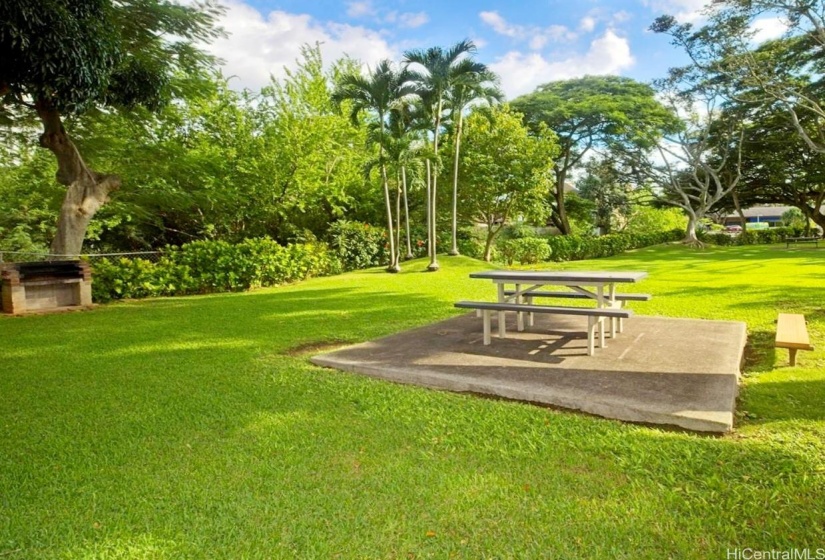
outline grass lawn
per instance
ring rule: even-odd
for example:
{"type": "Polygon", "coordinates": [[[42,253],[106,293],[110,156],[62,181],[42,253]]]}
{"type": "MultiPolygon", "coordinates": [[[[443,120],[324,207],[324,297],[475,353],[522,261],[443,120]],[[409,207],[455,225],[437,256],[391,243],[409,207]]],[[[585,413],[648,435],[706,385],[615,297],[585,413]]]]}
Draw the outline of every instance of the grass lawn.
{"type": "Polygon", "coordinates": [[[0,559],[51,558],[726,558],[727,549],[825,548],[825,250],[776,247],[714,248],[698,252],[670,245],[640,250],[610,259],[564,264],[568,269],[630,269],[650,272],[637,290],[655,295],[650,302],[632,304],[637,313],[747,321],[751,343],[740,398],[737,432],[718,438],[666,431],[526,405],[402,386],[312,366],[303,347],[337,341],[359,342],[457,314],[453,301],[494,296],[489,281],[470,281],[466,275],[487,265],[463,257],[441,258],[442,272],[423,273],[424,261],[409,262],[400,276],[373,270],[247,293],[127,302],[80,313],[0,319],[0,559]],[[799,352],[799,367],[787,368],[787,351],[772,349],[774,322],[778,311],[805,312],[816,352],[799,352]]]}

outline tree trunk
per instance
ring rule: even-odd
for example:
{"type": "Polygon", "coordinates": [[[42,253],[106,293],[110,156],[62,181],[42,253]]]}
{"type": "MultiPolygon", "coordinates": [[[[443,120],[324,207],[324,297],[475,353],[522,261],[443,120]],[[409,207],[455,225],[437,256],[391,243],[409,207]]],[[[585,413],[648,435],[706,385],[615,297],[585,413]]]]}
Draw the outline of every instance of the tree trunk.
{"type": "Polygon", "coordinates": [[[401,251],[401,190],[400,179],[397,174],[396,189],[396,253],[395,260],[400,269],[401,251]]]}
{"type": "Polygon", "coordinates": [[[561,234],[565,235],[569,235],[571,231],[564,204],[564,187],[566,179],[566,170],[561,170],[557,175],[557,182],[554,194],[553,192],[556,203],[555,212],[551,215],[555,226],[559,229],[561,234]]]}
{"type": "MultiPolygon", "coordinates": [[[[393,225],[391,197],[390,197],[386,167],[383,160],[383,146],[379,145],[379,158],[383,185],[387,218],[389,248],[390,258],[390,262],[387,268],[387,272],[399,272],[400,268],[396,260],[396,255],[394,234],[393,225]]],[[[383,139],[383,130],[382,132],[382,141],[383,139]]]]}
{"type": "Polygon", "coordinates": [[[68,187],[57,223],[57,233],[51,245],[52,256],[59,260],[65,258],[75,258],[80,254],[88,225],[95,214],[108,200],[109,194],[120,187],[121,183],[119,176],[99,173],[89,169],[63,127],[59,112],[44,100],[38,100],[35,107],[45,130],[40,137],[40,146],[54,152],[59,167],[55,177],[59,183],[68,187]]]}
{"type": "MultiPolygon", "coordinates": [[[[431,203],[432,231],[432,249],[431,260],[427,268],[428,271],[436,271],[440,268],[437,259],[437,221],[436,217],[437,183],[437,169],[433,165],[432,176],[431,203]]],[[[443,101],[439,99],[437,110],[434,133],[433,145],[435,158],[438,156],[438,149],[439,131],[441,119],[441,113],[443,106],[443,101]]]]}
{"type": "Polygon", "coordinates": [[[459,164],[460,142],[462,132],[463,122],[462,114],[459,112],[456,130],[453,183],[452,214],[452,246],[449,255],[456,256],[460,254],[457,245],[457,195],[459,164]]]}
{"type": "Polygon", "coordinates": [[[742,233],[747,233],[747,223],[746,218],[740,205],[738,195],[737,188],[732,189],[732,196],[736,212],[739,216],[741,221],[742,233]]]}
{"type": "Polygon", "coordinates": [[[818,207],[813,210],[811,214],[811,218],[817,226],[823,230],[823,235],[825,235],[825,215],[822,214],[819,207],[818,207]]]}
{"type": "Polygon", "coordinates": [[[427,256],[431,258],[433,250],[432,237],[431,192],[430,162],[428,158],[425,163],[426,167],[426,218],[427,240],[427,256]]]}
{"type": "Polygon", "coordinates": [[[402,178],[402,185],[404,204],[406,235],[406,242],[407,250],[406,259],[412,259],[414,255],[412,251],[411,244],[410,224],[409,217],[408,196],[406,178],[406,169],[403,165],[401,170],[402,178]]]}
{"type": "Polygon", "coordinates": [[[494,230],[492,225],[488,222],[488,227],[483,258],[485,262],[491,262],[491,256],[492,244],[496,234],[497,230],[494,230]]]}
{"type": "Polygon", "coordinates": [[[696,215],[689,213],[688,216],[688,221],[685,238],[683,239],[682,243],[693,247],[700,248],[704,246],[702,242],[698,239],[696,230],[698,219],[696,215]]]}

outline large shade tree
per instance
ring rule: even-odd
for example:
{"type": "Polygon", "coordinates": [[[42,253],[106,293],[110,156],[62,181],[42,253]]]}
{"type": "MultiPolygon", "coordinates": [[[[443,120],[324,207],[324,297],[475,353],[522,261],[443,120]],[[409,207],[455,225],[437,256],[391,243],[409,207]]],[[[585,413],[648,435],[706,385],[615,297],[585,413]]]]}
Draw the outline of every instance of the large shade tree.
{"type": "Polygon", "coordinates": [[[581,164],[591,150],[602,147],[615,151],[636,151],[652,149],[663,133],[675,130],[679,120],[655,98],[655,91],[649,86],[624,77],[612,76],[587,76],[582,78],[552,82],[539,86],[533,93],[517,98],[512,104],[514,108],[523,113],[528,124],[534,129],[541,123],[557,133],[560,151],[555,161],[555,186],[551,202],[553,224],[565,235],[572,231],[565,208],[565,186],[572,170],[581,164]]]}
{"type": "Polygon", "coordinates": [[[221,10],[211,2],[185,6],[166,0],[4,0],[0,6],[0,119],[15,125],[35,116],[42,128],[39,145],[53,153],[57,161],[57,181],[67,187],[51,252],[56,255],[75,255],[80,253],[89,222],[121,183],[119,175],[94,170],[85,161],[64,124],[64,117],[96,109],[128,111],[140,107],[157,109],[193,85],[186,77],[200,75],[213,61],[199,46],[214,38],[220,32],[213,26],[221,10]]]}
{"type": "Polygon", "coordinates": [[[534,135],[522,123],[522,116],[504,105],[488,109],[475,110],[468,118],[465,145],[465,153],[460,163],[461,168],[459,198],[459,213],[466,222],[486,224],[486,236],[483,258],[489,262],[494,241],[505,224],[515,217],[546,218],[544,200],[552,182],[552,165],[558,150],[555,135],[545,127],[540,126],[534,135]]]}

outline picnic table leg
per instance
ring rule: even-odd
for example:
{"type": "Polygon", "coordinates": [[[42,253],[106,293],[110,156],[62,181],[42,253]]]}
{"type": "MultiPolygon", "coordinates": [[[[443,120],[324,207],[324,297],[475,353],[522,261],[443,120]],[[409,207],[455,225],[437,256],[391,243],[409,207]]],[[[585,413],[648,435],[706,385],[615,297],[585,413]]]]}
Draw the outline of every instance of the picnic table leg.
{"type": "Polygon", "coordinates": [[[795,366],[796,364],[796,359],[797,349],[789,349],[789,365],[791,366],[795,366]]]}
{"type": "MultiPolygon", "coordinates": [[[[623,319],[619,317],[618,322],[618,332],[621,333],[623,332],[623,319]]],[[[625,302],[620,302],[620,308],[624,308],[625,306],[625,302]]]]}
{"type": "MultiPolygon", "coordinates": [[[[611,329],[611,339],[615,339],[616,335],[617,327],[617,323],[618,319],[614,317],[610,317],[611,329]]],[[[613,308],[615,304],[615,284],[610,284],[609,293],[610,307],[613,308]]]]}
{"type": "MultiPolygon", "coordinates": [[[[605,348],[605,329],[604,318],[601,316],[598,320],[599,336],[600,344],[600,348],[605,348]]],[[[604,293],[603,286],[597,286],[597,307],[601,308],[605,307],[604,302],[604,293]]]]}
{"type": "Polygon", "coordinates": [[[486,346],[491,344],[491,314],[490,310],[482,310],[483,318],[483,344],[486,346]]]}
{"type": "MultiPolygon", "coordinates": [[[[534,313],[532,312],[528,312],[528,326],[533,327],[534,325],[534,313]]],[[[527,295],[525,299],[526,299],[526,303],[529,305],[533,305],[533,300],[532,296],[527,295]]]]}
{"type": "Polygon", "coordinates": [[[596,318],[592,316],[588,316],[588,330],[587,328],[588,341],[587,352],[588,356],[593,356],[595,352],[595,336],[596,318]]]}
{"type": "MultiPolygon", "coordinates": [[[[521,333],[524,329],[524,313],[519,311],[517,314],[517,330],[521,333]]],[[[520,284],[515,284],[515,304],[521,304],[523,299],[520,292],[520,284]]]]}
{"type": "MultiPolygon", "coordinates": [[[[498,334],[499,338],[505,338],[506,334],[505,317],[505,311],[498,311],[498,334]]],[[[500,303],[504,303],[506,300],[504,284],[499,282],[498,287],[498,298],[500,303]]]]}

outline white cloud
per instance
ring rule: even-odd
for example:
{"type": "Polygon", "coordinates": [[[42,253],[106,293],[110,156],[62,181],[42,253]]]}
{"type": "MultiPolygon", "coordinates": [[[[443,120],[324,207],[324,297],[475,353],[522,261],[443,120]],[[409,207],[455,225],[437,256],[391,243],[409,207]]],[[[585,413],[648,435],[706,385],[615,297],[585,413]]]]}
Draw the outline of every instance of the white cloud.
{"type": "Polygon", "coordinates": [[[481,20],[488,25],[492,27],[495,32],[510,37],[519,37],[520,35],[519,27],[508,24],[504,18],[494,11],[484,11],[479,14],[481,20]]]}
{"type": "Polygon", "coordinates": [[[347,4],[347,16],[354,18],[358,18],[375,15],[375,10],[370,0],[365,0],[363,1],[352,1],[347,4]]]}
{"type": "Polygon", "coordinates": [[[230,82],[234,88],[247,88],[255,90],[268,83],[271,75],[284,77],[284,67],[294,67],[302,45],[320,43],[324,61],[330,63],[346,54],[371,65],[384,58],[397,58],[397,54],[380,33],[363,27],[331,22],[320,22],[306,14],[296,14],[280,11],[272,11],[265,16],[249,5],[236,1],[226,2],[227,10],[220,23],[229,34],[227,38],[218,39],[208,47],[211,52],[224,60],[224,75],[238,77],[230,82]]]}
{"type": "Polygon", "coordinates": [[[710,0],[642,0],[643,4],[656,12],[672,15],[681,23],[696,23],[704,18],[703,12],[706,5],[710,4],[710,0]]]}
{"type": "Polygon", "coordinates": [[[429,20],[429,16],[424,12],[406,12],[408,13],[403,13],[398,16],[398,22],[401,27],[412,28],[416,28],[426,24],[429,20]]]}
{"type": "Polygon", "coordinates": [[[484,11],[479,14],[480,19],[497,33],[514,39],[518,41],[527,41],[530,49],[535,50],[540,50],[549,42],[568,42],[573,41],[577,38],[577,34],[566,27],[561,25],[552,25],[544,28],[536,26],[526,26],[509,23],[497,11],[484,11]]]}
{"type": "Polygon", "coordinates": [[[600,37],[592,41],[586,53],[571,56],[563,60],[551,61],[536,53],[524,53],[517,51],[511,51],[490,64],[490,68],[501,76],[501,84],[509,99],[531,91],[537,86],[543,83],[588,75],[596,75],[617,74],[631,67],[635,61],[626,38],[620,37],[613,30],[608,30],[600,37]]]}
{"type": "Polygon", "coordinates": [[[619,24],[624,23],[632,19],[632,14],[626,11],[623,10],[616,12],[612,15],[611,22],[614,24],[619,24]]]}
{"type": "Polygon", "coordinates": [[[586,16],[580,20],[579,25],[579,29],[585,32],[591,32],[595,29],[596,23],[596,19],[591,16],[586,16]]]}
{"type": "Polygon", "coordinates": [[[756,43],[761,43],[765,41],[781,37],[788,29],[787,23],[780,18],[775,17],[761,19],[754,21],[751,28],[754,33],[752,40],[756,43]]]}

